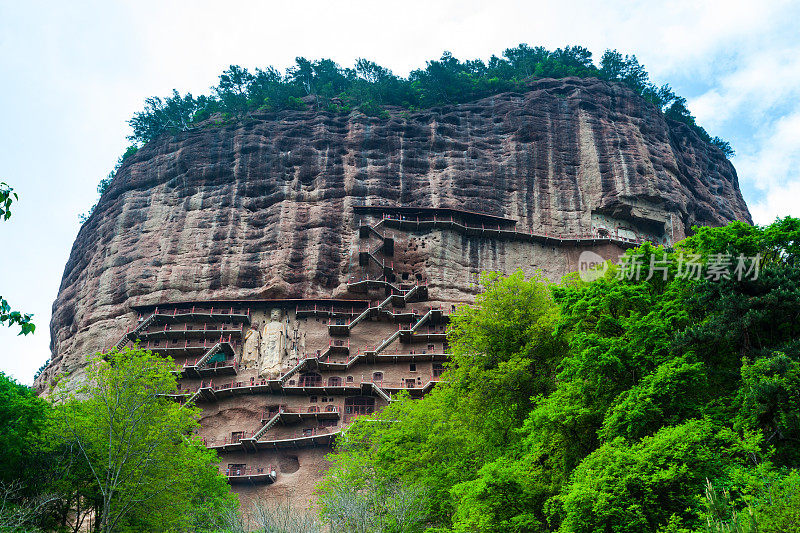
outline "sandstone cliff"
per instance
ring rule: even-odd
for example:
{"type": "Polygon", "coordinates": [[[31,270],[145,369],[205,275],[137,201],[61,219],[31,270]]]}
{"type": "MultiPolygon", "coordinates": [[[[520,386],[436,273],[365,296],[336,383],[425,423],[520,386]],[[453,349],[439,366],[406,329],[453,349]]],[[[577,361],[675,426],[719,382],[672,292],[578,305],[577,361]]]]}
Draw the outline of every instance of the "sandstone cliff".
{"type": "MultiPolygon", "coordinates": [[[[86,355],[114,343],[130,321],[131,306],[170,301],[253,298],[324,298],[345,296],[355,243],[353,206],[364,203],[458,208],[516,219],[518,229],[546,233],[575,234],[588,232],[597,216],[648,226],[667,224],[672,238],[681,239],[692,225],[719,225],[735,219],[750,222],[750,215],[740,193],[735,169],[719,150],[703,142],[683,124],[667,121],[654,107],[624,87],[590,78],[534,81],[526,92],[505,93],[468,104],[410,113],[392,109],[389,119],[371,118],[356,112],[342,116],[311,110],[259,115],[240,123],[196,130],[153,141],[127,160],[76,238],[53,309],[51,326],[53,362],[37,383],[40,388],[57,372],[77,369],[86,355]]],[[[469,253],[456,251],[455,261],[469,262],[469,253]]],[[[459,284],[450,284],[450,294],[459,293],[459,284]]]]}

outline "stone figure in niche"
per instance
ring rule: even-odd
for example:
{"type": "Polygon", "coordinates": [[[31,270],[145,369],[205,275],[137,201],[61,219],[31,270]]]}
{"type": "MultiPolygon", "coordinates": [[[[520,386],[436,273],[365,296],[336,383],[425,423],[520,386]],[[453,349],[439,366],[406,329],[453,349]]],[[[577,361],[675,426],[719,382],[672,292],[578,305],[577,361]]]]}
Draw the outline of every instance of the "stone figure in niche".
{"type": "Polygon", "coordinates": [[[286,352],[286,322],[282,320],[282,313],[280,309],[273,309],[270,313],[269,319],[264,326],[261,340],[260,361],[260,372],[262,375],[280,369],[284,360],[286,352]]]}
{"type": "Polygon", "coordinates": [[[242,352],[241,365],[244,368],[256,368],[258,363],[258,359],[260,344],[260,326],[258,323],[254,323],[245,335],[242,352]]]}

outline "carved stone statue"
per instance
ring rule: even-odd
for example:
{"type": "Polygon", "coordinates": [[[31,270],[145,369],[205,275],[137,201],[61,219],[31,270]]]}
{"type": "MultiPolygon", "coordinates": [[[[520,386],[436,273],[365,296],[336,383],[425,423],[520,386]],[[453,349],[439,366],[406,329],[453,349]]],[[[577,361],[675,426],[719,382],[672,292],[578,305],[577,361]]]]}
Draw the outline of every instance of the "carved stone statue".
{"type": "Polygon", "coordinates": [[[282,321],[282,313],[280,309],[273,309],[270,313],[269,321],[265,323],[262,334],[261,339],[260,361],[259,368],[260,374],[264,375],[280,369],[284,360],[286,353],[286,322],[282,321]]]}
{"type": "Polygon", "coordinates": [[[249,329],[247,331],[244,338],[243,348],[241,361],[241,365],[246,368],[256,368],[258,363],[260,333],[258,324],[256,323],[249,329]]]}

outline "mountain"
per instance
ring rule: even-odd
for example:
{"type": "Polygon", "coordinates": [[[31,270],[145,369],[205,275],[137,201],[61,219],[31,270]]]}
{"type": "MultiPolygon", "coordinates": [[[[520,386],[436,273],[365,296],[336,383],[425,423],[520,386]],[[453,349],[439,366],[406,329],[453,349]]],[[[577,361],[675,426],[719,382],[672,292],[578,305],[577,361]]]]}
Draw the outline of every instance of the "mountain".
{"type": "MultiPolygon", "coordinates": [[[[666,119],[658,109],[622,85],[589,77],[534,80],[524,91],[504,93],[470,103],[411,112],[388,107],[389,117],[373,118],[357,112],[337,114],[314,109],[253,114],[243,121],[217,124],[210,120],[201,128],[153,140],[125,161],[75,240],[54,306],[51,324],[52,362],[35,383],[42,392],[59,372],[81,373],[86,355],[109,348],[159,309],[224,306],[248,308],[254,313],[245,322],[232,321],[240,340],[231,343],[238,370],[234,381],[273,379],[311,354],[324,352],[348,334],[348,358],[364,353],[398,330],[397,321],[413,326],[419,318],[398,319],[388,311],[390,306],[412,308],[414,302],[444,309],[474,300],[477,273],[486,270],[541,272],[554,281],[578,268],[580,253],[588,250],[613,260],[626,248],[644,239],[668,246],[690,234],[692,225],[722,225],[733,220],[752,222],[732,164],[719,149],[705,142],[685,124],[666,119]],[[332,328],[337,312],[328,313],[319,331],[300,308],[338,304],[358,308],[345,317],[348,324],[366,308],[369,322],[343,333],[332,328]],[[424,285],[427,292],[397,299],[377,309],[386,296],[424,285]]],[[[253,432],[264,425],[247,421],[265,408],[276,389],[230,407],[217,403],[204,417],[204,427],[228,434],[251,423],[253,432]]],[[[415,356],[414,342],[447,350],[441,337],[413,340],[417,331],[396,340],[415,356]]],[[[199,315],[184,320],[184,327],[200,327],[204,319],[199,315]]],[[[155,329],[142,337],[142,329],[129,337],[155,342],[155,329]]],[[[365,367],[360,375],[393,372],[391,365],[382,370],[365,367]]],[[[199,384],[184,373],[182,383],[197,389],[199,384]]],[[[165,333],[178,324],[161,317],[165,333]]],[[[176,362],[189,355],[172,346],[176,362]]],[[[274,462],[294,465],[295,460],[281,456],[274,462]]],[[[285,475],[298,475],[290,465],[285,475]]]]}

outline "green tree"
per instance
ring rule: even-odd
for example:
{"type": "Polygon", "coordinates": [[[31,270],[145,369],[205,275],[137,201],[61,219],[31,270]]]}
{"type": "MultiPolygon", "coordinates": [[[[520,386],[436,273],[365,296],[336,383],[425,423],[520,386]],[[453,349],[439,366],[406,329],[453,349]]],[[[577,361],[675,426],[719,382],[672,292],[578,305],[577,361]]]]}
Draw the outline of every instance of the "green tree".
{"type": "Polygon", "coordinates": [[[728,429],[718,429],[711,421],[691,420],[682,424],[661,429],[655,434],[632,444],[621,438],[608,442],[589,455],[575,470],[569,483],[558,498],[562,507],[553,506],[560,514],[561,526],[559,531],[572,532],[614,531],[636,533],[644,531],[656,531],[670,523],[692,528],[700,525],[700,505],[694,504],[696,490],[703,485],[705,479],[750,464],[751,454],[759,454],[760,436],[753,434],[743,437],[728,429]]]}
{"type": "Polygon", "coordinates": [[[230,494],[225,479],[214,465],[216,456],[190,435],[198,425],[199,409],[189,406],[180,406],[164,396],[176,391],[176,381],[170,362],[141,349],[133,348],[92,358],[87,369],[87,379],[69,393],[65,383],[58,388],[60,430],[77,448],[80,457],[91,473],[90,481],[99,493],[98,523],[101,532],[124,530],[170,531],[184,529],[216,508],[230,503],[230,494]]]}
{"type": "MultiPolygon", "coordinates": [[[[551,53],[543,47],[530,47],[527,43],[522,43],[514,48],[509,48],[504,51],[503,55],[506,59],[512,70],[514,75],[520,79],[528,78],[535,75],[537,66],[546,60],[551,53]]],[[[496,60],[491,70],[497,71],[499,66],[496,60]]]]}
{"type": "Polygon", "coordinates": [[[354,67],[355,71],[360,78],[371,84],[379,84],[392,76],[391,71],[379,65],[372,61],[367,60],[363,58],[358,58],[354,67]]]}
{"type": "Polygon", "coordinates": [[[53,409],[47,401],[37,396],[34,390],[0,373],[0,463],[0,531],[38,531],[37,526],[55,526],[59,521],[51,518],[60,512],[61,490],[58,482],[62,473],[51,439],[52,435],[51,425],[53,409]]]}
{"type": "Polygon", "coordinates": [[[756,522],[761,532],[766,533],[778,533],[796,531],[800,522],[800,470],[794,468],[766,487],[756,500],[755,511],[756,522]]]}
{"type": "Polygon", "coordinates": [[[605,79],[623,82],[636,92],[642,94],[650,85],[649,76],[644,67],[638,61],[635,55],[623,57],[617,50],[606,50],[600,61],[600,75],[605,79]]]}
{"type": "Polygon", "coordinates": [[[797,465],[800,458],[800,432],[800,362],[782,353],[777,352],[771,356],[764,357],[752,362],[745,357],[741,369],[742,385],[738,390],[736,400],[738,407],[736,422],[737,427],[746,428],[759,428],[763,433],[767,441],[778,443],[778,461],[783,464],[797,465]],[[786,442],[794,444],[786,446],[786,442]]]}
{"type": "Polygon", "coordinates": [[[338,444],[337,452],[332,456],[335,465],[323,490],[323,503],[337,494],[366,490],[377,479],[395,480],[405,487],[426,487],[425,512],[428,520],[442,524],[449,522],[454,503],[451,489],[459,483],[473,479],[484,464],[496,458],[519,441],[517,432],[531,406],[531,396],[549,392],[553,386],[554,368],[562,346],[552,335],[555,307],[547,287],[540,278],[527,279],[519,272],[506,278],[494,273],[485,275],[481,280],[486,291],[477,297],[478,307],[462,307],[451,317],[451,362],[439,385],[421,400],[401,398],[375,416],[374,420],[357,421],[338,444]]]}
{"type": "Polygon", "coordinates": [[[214,89],[215,96],[219,101],[221,105],[227,112],[236,116],[243,116],[249,111],[249,98],[250,86],[254,83],[255,78],[248,70],[237,65],[232,65],[219,76],[219,83],[214,89]]]}
{"type": "Polygon", "coordinates": [[[292,85],[284,81],[283,77],[277,69],[270,67],[264,70],[258,68],[248,88],[248,102],[250,106],[264,111],[277,110],[285,107],[289,107],[289,99],[302,96],[302,92],[292,85]]]}
{"type": "Polygon", "coordinates": [[[144,110],[136,113],[128,122],[134,132],[127,138],[136,143],[145,143],[166,133],[174,134],[183,131],[187,131],[193,127],[193,120],[196,113],[201,109],[201,105],[205,100],[196,99],[189,93],[183,96],[175,89],[172,96],[165,99],[158,97],[146,98],[144,110]]]}
{"type": "Polygon", "coordinates": [[[48,423],[49,404],[37,396],[35,391],[0,372],[0,451],[0,482],[8,484],[14,481],[21,481],[27,486],[31,485],[38,470],[38,451],[48,423]]]}

